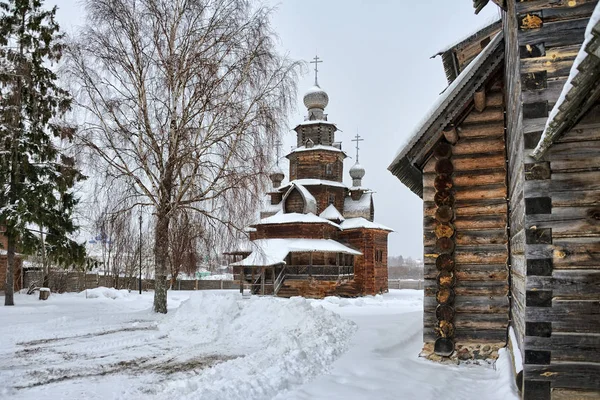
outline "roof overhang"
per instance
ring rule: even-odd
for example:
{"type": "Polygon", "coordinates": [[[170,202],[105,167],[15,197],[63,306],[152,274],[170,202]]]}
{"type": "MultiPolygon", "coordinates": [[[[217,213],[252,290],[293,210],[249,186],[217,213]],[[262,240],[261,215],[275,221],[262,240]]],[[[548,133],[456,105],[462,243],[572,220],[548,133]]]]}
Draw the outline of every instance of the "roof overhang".
{"type": "Polygon", "coordinates": [[[442,130],[459,116],[471,102],[475,93],[500,67],[504,58],[504,46],[503,33],[499,32],[479,55],[467,66],[438,99],[436,103],[424,121],[417,128],[408,143],[400,149],[393,161],[387,169],[420,198],[423,192],[422,179],[422,169],[434,146],[442,136],[442,130]]]}
{"type": "MultiPolygon", "coordinates": [[[[489,2],[489,0],[473,0],[473,6],[475,10],[475,14],[478,14],[489,2]]],[[[504,10],[506,10],[506,0],[492,0],[492,1],[504,10]]]]}
{"type": "Polygon", "coordinates": [[[586,32],[585,40],[574,62],[569,77],[557,102],[551,112],[539,142],[531,154],[532,157],[538,160],[542,158],[550,148],[552,144],[577,124],[600,98],[600,3],[595,9],[586,32]]]}

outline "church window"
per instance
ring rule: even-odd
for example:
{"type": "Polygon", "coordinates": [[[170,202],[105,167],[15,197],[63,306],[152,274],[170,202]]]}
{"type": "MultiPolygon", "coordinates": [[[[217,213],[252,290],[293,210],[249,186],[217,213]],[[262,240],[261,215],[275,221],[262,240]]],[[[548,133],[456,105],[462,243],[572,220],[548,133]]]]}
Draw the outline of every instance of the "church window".
{"type": "Polygon", "coordinates": [[[327,163],[325,168],[326,170],[326,175],[331,176],[333,173],[333,164],[329,163],[327,163]]]}
{"type": "Polygon", "coordinates": [[[328,204],[334,204],[335,202],[335,195],[333,194],[329,194],[328,204]]]}

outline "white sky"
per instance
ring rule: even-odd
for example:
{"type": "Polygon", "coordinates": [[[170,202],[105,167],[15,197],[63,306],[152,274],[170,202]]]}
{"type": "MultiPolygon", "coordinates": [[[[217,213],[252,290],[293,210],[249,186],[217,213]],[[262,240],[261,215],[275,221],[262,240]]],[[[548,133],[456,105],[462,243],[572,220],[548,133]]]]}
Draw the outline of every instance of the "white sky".
{"type": "MultiPolygon", "coordinates": [[[[439,50],[474,31],[498,15],[498,8],[492,3],[476,17],[470,0],[422,0],[418,1],[396,0],[290,0],[279,3],[272,19],[273,25],[281,40],[281,47],[291,58],[309,61],[316,53],[324,62],[319,65],[319,85],[328,92],[330,99],[326,112],[342,131],[336,134],[336,139],[343,142],[343,148],[352,158],[345,161],[345,183],[352,183],[347,172],[354,162],[354,143],[350,141],[357,132],[366,140],[361,143],[360,162],[367,170],[362,185],[375,190],[375,220],[394,229],[389,240],[389,254],[422,258],[422,200],[406,188],[387,169],[399,147],[407,141],[414,128],[428,111],[438,95],[447,86],[440,57],[429,59],[439,50]]],[[[76,26],[83,23],[84,13],[78,0],[47,0],[47,6],[58,5],[58,20],[64,30],[72,34],[76,26]]],[[[309,73],[300,80],[297,111],[289,119],[290,129],[303,120],[306,111],[302,103],[303,92],[313,84],[314,74],[310,68],[309,73]]],[[[295,144],[295,134],[292,130],[284,135],[284,152],[295,144]]]]}

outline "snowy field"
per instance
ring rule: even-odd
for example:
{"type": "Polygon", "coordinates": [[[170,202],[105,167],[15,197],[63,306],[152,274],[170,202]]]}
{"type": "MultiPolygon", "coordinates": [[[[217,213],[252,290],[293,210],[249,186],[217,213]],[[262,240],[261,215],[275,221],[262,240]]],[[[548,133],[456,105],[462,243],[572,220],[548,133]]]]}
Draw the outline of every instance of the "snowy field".
{"type": "Polygon", "coordinates": [[[140,398],[224,400],[277,399],[475,399],[479,400],[518,399],[507,356],[504,351],[495,366],[442,366],[416,357],[421,349],[422,291],[393,290],[387,295],[348,300],[336,298],[321,300],[261,298],[242,299],[236,291],[169,292],[169,314],[157,315],[151,312],[152,295],[98,288],[79,294],[53,295],[44,303],[32,296],[16,295],[17,307],[0,307],[0,399],[136,399],[140,398]]]}

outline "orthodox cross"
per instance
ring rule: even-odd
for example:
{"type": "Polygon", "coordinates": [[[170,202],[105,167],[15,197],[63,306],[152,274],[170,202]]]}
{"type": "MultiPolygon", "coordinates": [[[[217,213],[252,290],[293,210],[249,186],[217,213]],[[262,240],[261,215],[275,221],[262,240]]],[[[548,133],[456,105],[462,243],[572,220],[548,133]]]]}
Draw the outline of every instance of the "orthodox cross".
{"type": "Polygon", "coordinates": [[[276,161],[277,166],[280,158],[280,151],[282,144],[282,142],[278,139],[277,139],[274,144],[276,147],[276,157],[277,155],[276,161]]]}
{"type": "Polygon", "coordinates": [[[365,140],[361,138],[358,133],[357,134],[355,137],[356,138],[351,140],[351,141],[356,142],[356,163],[358,163],[359,159],[359,143],[360,141],[364,141],[365,140]]]}
{"type": "Polygon", "coordinates": [[[310,61],[310,63],[314,63],[315,65],[314,72],[315,70],[315,85],[318,85],[317,77],[318,73],[318,63],[322,63],[323,61],[318,58],[320,57],[316,56],[315,56],[313,60],[315,61],[310,61]]]}

